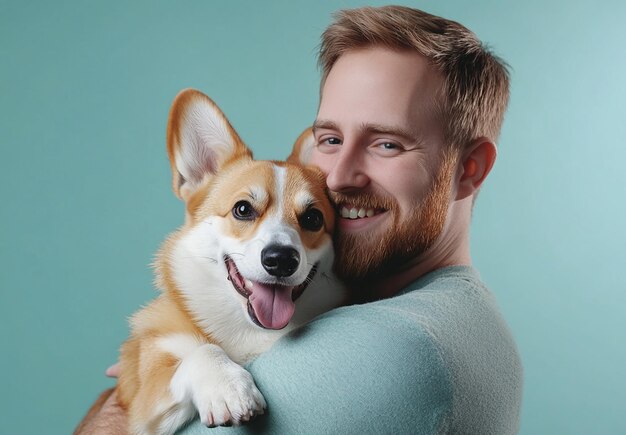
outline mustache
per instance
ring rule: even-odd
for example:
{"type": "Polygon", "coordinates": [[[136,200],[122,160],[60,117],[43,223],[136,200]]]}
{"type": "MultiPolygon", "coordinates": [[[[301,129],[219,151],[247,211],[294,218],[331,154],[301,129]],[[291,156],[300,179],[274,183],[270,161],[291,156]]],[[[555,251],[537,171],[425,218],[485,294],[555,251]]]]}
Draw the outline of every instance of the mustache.
{"type": "Polygon", "coordinates": [[[396,202],[392,197],[375,194],[368,192],[343,193],[330,191],[329,196],[336,208],[341,204],[345,204],[353,207],[389,210],[396,208],[396,202]]]}

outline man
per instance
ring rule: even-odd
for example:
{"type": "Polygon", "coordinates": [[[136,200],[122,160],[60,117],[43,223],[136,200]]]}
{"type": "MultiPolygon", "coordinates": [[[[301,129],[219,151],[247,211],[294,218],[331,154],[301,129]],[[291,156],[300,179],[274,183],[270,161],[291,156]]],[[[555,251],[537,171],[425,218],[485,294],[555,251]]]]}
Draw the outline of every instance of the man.
{"type": "MultiPolygon", "coordinates": [[[[340,216],[336,243],[338,272],[353,289],[354,300],[362,303],[334,310],[284,339],[248,366],[269,404],[269,413],[244,427],[211,429],[212,433],[395,433],[433,434],[438,433],[506,434],[518,431],[521,396],[521,366],[516,347],[489,291],[471,266],[469,228],[473,203],[496,158],[496,141],[508,99],[508,75],[502,63],[483,48],[474,35],[459,24],[400,6],[343,11],[324,33],[320,55],[323,71],[320,106],[314,126],[315,146],[302,152],[327,174],[327,184],[340,216]]],[[[111,418],[123,418],[111,396],[98,415],[86,421],[81,433],[89,433],[89,425],[111,428],[111,418]]],[[[207,429],[196,422],[183,431],[188,434],[206,433],[207,429]]]]}

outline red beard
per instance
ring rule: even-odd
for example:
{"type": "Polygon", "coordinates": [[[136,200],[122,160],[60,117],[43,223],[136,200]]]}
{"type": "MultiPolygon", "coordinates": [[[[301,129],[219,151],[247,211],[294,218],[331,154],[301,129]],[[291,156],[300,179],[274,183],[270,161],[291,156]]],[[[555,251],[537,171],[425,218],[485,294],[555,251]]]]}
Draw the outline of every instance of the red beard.
{"type": "Polygon", "coordinates": [[[343,233],[339,230],[335,235],[336,266],[335,273],[350,285],[359,285],[386,277],[401,269],[410,261],[426,253],[442,233],[446,220],[450,198],[451,184],[456,160],[451,152],[444,153],[439,171],[426,195],[414,208],[416,212],[401,222],[400,209],[394,197],[383,197],[368,193],[344,194],[330,191],[331,199],[337,204],[347,203],[357,208],[385,209],[391,216],[391,225],[384,229],[378,228],[372,231],[355,234],[343,233]]]}

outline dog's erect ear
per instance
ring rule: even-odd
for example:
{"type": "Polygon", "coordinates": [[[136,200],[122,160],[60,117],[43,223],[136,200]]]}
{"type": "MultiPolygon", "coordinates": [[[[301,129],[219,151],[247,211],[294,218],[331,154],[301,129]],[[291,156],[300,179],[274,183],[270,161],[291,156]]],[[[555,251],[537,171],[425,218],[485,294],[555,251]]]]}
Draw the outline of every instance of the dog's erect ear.
{"type": "Polygon", "coordinates": [[[182,90],[176,97],[170,111],[167,129],[167,150],[171,166],[173,178],[173,189],[178,197],[185,200],[199,187],[204,179],[214,174],[226,163],[236,158],[252,158],[252,153],[242,141],[220,109],[209,97],[198,91],[191,89],[182,90]]]}
{"type": "Polygon", "coordinates": [[[287,162],[292,163],[304,165],[308,165],[309,163],[311,153],[315,144],[315,139],[311,128],[307,128],[301,134],[296,141],[294,145],[291,153],[287,159],[287,162]]]}

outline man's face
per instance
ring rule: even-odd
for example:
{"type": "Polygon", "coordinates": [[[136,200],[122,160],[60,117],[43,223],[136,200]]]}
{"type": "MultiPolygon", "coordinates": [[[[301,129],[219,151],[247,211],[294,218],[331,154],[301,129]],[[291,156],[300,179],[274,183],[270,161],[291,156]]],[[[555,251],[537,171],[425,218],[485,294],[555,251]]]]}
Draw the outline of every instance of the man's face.
{"type": "Polygon", "coordinates": [[[336,244],[339,276],[353,282],[387,276],[427,251],[443,231],[449,204],[454,159],[443,155],[443,125],[436,110],[438,94],[442,88],[442,77],[421,56],[413,52],[401,52],[380,48],[369,48],[347,52],[339,58],[330,72],[323,87],[320,107],[314,127],[316,145],[311,156],[311,163],[320,167],[327,175],[327,183],[340,214],[336,244]]]}

